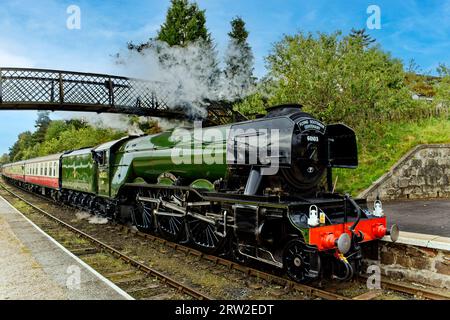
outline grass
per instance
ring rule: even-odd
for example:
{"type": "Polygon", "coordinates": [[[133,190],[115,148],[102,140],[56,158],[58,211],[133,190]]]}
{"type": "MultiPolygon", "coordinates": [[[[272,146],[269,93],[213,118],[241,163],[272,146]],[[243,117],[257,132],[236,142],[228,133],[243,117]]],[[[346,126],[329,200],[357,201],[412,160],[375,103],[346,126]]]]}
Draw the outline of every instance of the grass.
{"type": "Polygon", "coordinates": [[[355,196],[360,192],[364,190],[385,173],[406,153],[414,147],[420,144],[450,143],[450,118],[430,118],[422,121],[412,123],[408,122],[399,122],[387,124],[383,123],[368,124],[365,128],[356,129],[358,140],[359,167],[353,170],[349,169],[334,169],[334,180],[338,175],[337,191],[342,192],[347,192],[355,196]]]}

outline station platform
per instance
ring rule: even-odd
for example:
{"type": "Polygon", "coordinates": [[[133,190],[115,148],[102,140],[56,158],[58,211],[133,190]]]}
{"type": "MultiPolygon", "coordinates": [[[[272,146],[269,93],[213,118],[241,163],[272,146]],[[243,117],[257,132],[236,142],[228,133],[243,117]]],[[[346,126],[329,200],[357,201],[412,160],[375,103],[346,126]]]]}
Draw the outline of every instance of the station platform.
{"type": "Polygon", "coordinates": [[[383,209],[388,219],[389,223],[395,223],[399,225],[401,231],[446,237],[450,238],[450,199],[437,199],[435,200],[411,200],[403,201],[383,202],[383,209]]]}
{"type": "Polygon", "coordinates": [[[131,300],[132,297],[97,272],[54,240],[21,213],[11,206],[4,198],[0,197],[0,300],[118,300],[131,300]]]}

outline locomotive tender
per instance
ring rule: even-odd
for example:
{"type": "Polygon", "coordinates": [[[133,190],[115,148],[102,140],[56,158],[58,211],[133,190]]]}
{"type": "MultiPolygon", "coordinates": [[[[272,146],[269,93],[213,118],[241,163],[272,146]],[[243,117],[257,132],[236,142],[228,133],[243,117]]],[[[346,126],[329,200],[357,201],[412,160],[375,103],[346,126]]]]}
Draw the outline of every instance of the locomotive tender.
{"type": "Polygon", "coordinates": [[[299,282],[308,282],[329,274],[340,280],[348,280],[361,269],[362,246],[390,234],[394,242],[398,236],[398,228],[394,224],[389,231],[379,200],[373,211],[368,209],[365,199],[353,199],[349,196],[335,193],[332,183],[332,168],[354,168],[358,165],[356,137],[353,130],[342,124],[325,125],[302,110],[300,105],[283,105],[269,109],[266,116],[256,120],[203,129],[200,134],[196,130],[181,128],[149,136],[127,137],[98,146],[5,165],[2,168],[2,175],[9,182],[87,211],[126,223],[130,222],[143,232],[156,233],[170,241],[188,243],[208,253],[228,255],[241,262],[259,261],[285,270],[290,277],[299,282]]]}

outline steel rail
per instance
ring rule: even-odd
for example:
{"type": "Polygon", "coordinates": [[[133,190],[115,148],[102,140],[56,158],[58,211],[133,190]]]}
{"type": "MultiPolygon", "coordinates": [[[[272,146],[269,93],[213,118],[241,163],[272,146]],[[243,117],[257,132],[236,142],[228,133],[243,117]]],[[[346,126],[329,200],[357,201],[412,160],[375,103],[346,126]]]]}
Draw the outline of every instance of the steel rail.
{"type": "MultiPolygon", "coordinates": [[[[404,284],[387,279],[381,279],[381,287],[386,289],[395,291],[412,295],[425,298],[431,300],[450,300],[450,295],[443,293],[434,292],[423,288],[419,288],[412,286],[404,284]]],[[[365,275],[361,275],[360,278],[367,280],[368,276],[365,275]]]]}
{"type": "Polygon", "coordinates": [[[117,250],[105,243],[74,227],[45,211],[7,188],[2,184],[0,184],[2,188],[12,195],[28,205],[48,218],[54,221],[60,225],[92,242],[92,243],[118,257],[122,260],[137,268],[138,270],[148,274],[149,275],[154,276],[162,282],[178,290],[179,291],[199,300],[211,300],[211,298],[196,290],[150,267],[136,260],[117,250]]]}

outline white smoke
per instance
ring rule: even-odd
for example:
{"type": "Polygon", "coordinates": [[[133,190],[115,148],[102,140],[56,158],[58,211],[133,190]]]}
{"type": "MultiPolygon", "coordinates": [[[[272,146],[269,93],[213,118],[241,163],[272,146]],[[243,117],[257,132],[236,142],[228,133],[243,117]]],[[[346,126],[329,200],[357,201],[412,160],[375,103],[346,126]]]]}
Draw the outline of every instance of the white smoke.
{"type": "Polygon", "coordinates": [[[103,217],[95,216],[91,216],[88,220],[89,223],[92,224],[106,224],[108,223],[108,219],[103,217]]]}
{"type": "Polygon", "coordinates": [[[108,219],[103,217],[98,217],[100,216],[93,215],[87,212],[81,211],[77,212],[76,211],[76,216],[77,220],[86,220],[91,224],[106,224],[108,223],[108,219]]]}
{"type": "MultiPolygon", "coordinates": [[[[242,47],[231,40],[225,53],[225,61],[231,61],[238,72],[233,72],[233,78],[221,71],[217,63],[217,54],[211,46],[202,42],[195,42],[185,47],[175,46],[171,47],[167,43],[159,41],[151,41],[149,47],[140,52],[128,50],[120,55],[113,73],[119,75],[149,81],[149,85],[154,91],[157,97],[164,101],[168,107],[176,108],[182,107],[187,114],[188,118],[206,117],[206,107],[209,101],[227,101],[231,102],[243,98],[252,93],[253,88],[249,83],[251,76],[253,56],[242,47]]],[[[65,119],[80,119],[98,127],[107,127],[125,131],[130,135],[139,135],[144,134],[136,124],[130,123],[129,116],[120,114],[97,114],[86,112],[55,112],[65,119]]],[[[164,130],[187,125],[183,120],[168,120],[160,118],[151,118],[157,120],[160,127],[164,130]]],[[[148,96],[148,92],[138,92],[137,96],[148,96]]],[[[148,117],[140,117],[139,121],[144,122],[149,121],[148,117]]]]}
{"type": "MultiPolygon", "coordinates": [[[[217,64],[216,51],[203,42],[194,42],[186,47],[172,46],[160,41],[151,41],[149,47],[140,52],[129,51],[122,55],[120,65],[123,69],[122,73],[129,77],[141,79],[158,83],[156,94],[162,97],[169,107],[183,107],[193,115],[205,115],[205,109],[208,100],[213,101],[227,101],[231,102],[251,94],[249,86],[243,86],[245,73],[231,81],[226,77],[217,64]]],[[[238,57],[242,54],[242,50],[231,42],[225,55],[238,57]]],[[[237,69],[247,68],[248,59],[234,59],[237,69]]]]}
{"type": "Polygon", "coordinates": [[[83,220],[87,219],[92,215],[88,213],[83,211],[78,211],[80,212],[76,212],[75,217],[76,215],[77,220],[83,220]]]}
{"type": "Polygon", "coordinates": [[[253,75],[254,67],[253,69],[254,57],[250,47],[245,43],[240,43],[235,39],[231,39],[225,53],[225,61],[226,65],[222,79],[222,84],[225,89],[221,91],[226,93],[228,101],[233,101],[244,98],[256,90],[256,80],[253,75]]]}

